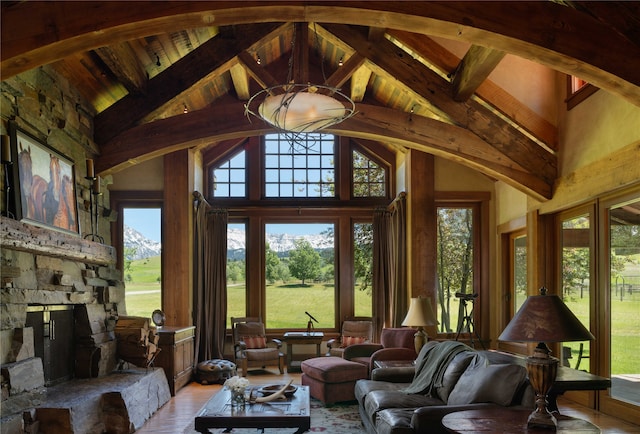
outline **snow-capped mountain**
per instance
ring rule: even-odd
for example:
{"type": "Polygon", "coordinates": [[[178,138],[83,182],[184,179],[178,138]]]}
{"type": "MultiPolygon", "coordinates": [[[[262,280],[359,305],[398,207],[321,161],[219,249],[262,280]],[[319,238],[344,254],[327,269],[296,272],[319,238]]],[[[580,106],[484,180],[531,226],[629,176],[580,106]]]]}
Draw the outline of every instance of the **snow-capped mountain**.
{"type": "Polygon", "coordinates": [[[161,243],[149,239],[145,237],[133,228],[124,225],[124,247],[135,249],[135,254],[130,258],[135,260],[140,259],[144,259],[149,257],[158,256],[161,254],[161,243]]]}
{"type": "MultiPolygon", "coordinates": [[[[287,234],[267,234],[267,242],[272,250],[278,253],[283,253],[295,249],[295,240],[302,238],[308,241],[314,249],[321,250],[333,247],[333,237],[317,234],[304,236],[287,234]]],[[[161,255],[161,243],[150,240],[132,228],[124,225],[124,247],[135,249],[135,254],[132,259],[143,259],[149,257],[161,255]]],[[[245,231],[238,229],[229,229],[227,242],[228,244],[228,257],[231,259],[244,259],[246,248],[246,240],[245,231]]]]}

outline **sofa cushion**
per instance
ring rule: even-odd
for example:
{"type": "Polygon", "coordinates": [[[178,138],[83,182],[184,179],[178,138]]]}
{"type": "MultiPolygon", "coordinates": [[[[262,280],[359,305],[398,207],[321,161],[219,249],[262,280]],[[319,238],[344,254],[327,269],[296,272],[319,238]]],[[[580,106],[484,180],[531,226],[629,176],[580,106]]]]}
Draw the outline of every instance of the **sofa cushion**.
{"type": "Polygon", "coordinates": [[[411,434],[415,433],[411,423],[412,418],[414,411],[413,409],[388,409],[378,412],[376,423],[376,434],[411,434]]]}
{"type": "Polygon", "coordinates": [[[512,364],[502,364],[500,365],[487,365],[471,366],[464,372],[451,392],[448,399],[448,405],[455,405],[488,402],[492,402],[504,406],[508,406],[512,403],[513,399],[521,384],[525,381],[527,373],[525,367],[512,364]]]}
{"type": "Polygon", "coordinates": [[[361,379],[356,382],[354,393],[355,397],[358,402],[362,403],[364,397],[374,390],[393,391],[398,391],[406,387],[408,383],[395,383],[380,381],[369,380],[365,379],[361,379]]]}
{"type": "Polygon", "coordinates": [[[374,425],[376,424],[375,416],[378,411],[391,408],[416,408],[428,406],[436,406],[445,405],[445,403],[436,398],[418,394],[408,394],[400,391],[388,390],[375,390],[367,394],[364,400],[364,405],[366,413],[369,417],[374,425]]]}
{"type": "Polygon", "coordinates": [[[471,361],[474,357],[475,353],[470,351],[466,351],[456,355],[447,367],[444,374],[442,384],[443,385],[436,390],[438,396],[442,401],[447,402],[449,397],[449,395],[457,383],[459,379],[468,367],[471,361]]]}

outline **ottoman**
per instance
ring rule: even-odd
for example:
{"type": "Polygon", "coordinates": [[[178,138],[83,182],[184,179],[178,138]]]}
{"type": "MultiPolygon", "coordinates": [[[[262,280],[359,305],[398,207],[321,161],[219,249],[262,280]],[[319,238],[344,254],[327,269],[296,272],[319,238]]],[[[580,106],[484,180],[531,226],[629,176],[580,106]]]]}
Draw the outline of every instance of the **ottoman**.
{"type": "Polygon", "coordinates": [[[212,384],[217,383],[222,384],[229,378],[236,375],[236,367],[235,363],[222,359],[211,359],[198,363],[196,371],[196,378],[199,383],[204,384],[212,384]]]}
{"type": "Polygon", "coordinates": [[[302,374],[301,379],[301,384],[309,386],[310,395],[319,400],[325,405],[339,402],[355,400],[354,390],[355,384],[358,379],[364,379],[368,378],[368,370],[365,365],[355,362],[350,361],[334,356],[320,357],[306,360],[301,363],[302,374]]]}

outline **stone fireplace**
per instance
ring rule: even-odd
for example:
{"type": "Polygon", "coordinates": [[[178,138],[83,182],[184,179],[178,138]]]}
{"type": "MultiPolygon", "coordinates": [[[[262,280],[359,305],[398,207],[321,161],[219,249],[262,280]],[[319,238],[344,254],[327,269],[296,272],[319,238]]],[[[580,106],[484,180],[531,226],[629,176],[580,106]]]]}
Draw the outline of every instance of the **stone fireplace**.
{"type": "MultiPolygon", "coordinates": [[[[155,396],[164,396],[146,416],[152,413],[171,397],[163,369],[143,370],[127,376],[114,374],[118,360],[115,330],[119,312],[124,314],[124,285],[119,271],[115,269],[116,258],[112,247],[23,223],[0,216],[0,258],[2,269],[2,286],[0,292],[0,362],[2,366],[2,433],[6,426],[25,427],[29,420],[68,419],[69,431],[64,430],[55,432],[104,432],[105,391],[93,391],[91,384],[96,383],[110,391],[114,388],[131,388],[131,383],[140,383],[144,385],[143,400],[149,400],[146,393],[154,386],[163,390],[155,396]],[[80,396],[76,393],[66,393],[73,398],[64,403],[51,403],[51,396],[64,394],[55,392],[55,388],[64,387],[72,379],[81,381],[81,386],[75,385],[70,388],[75,391],[83,390],[86,395],[80,396]],[[73,413],[93,412],[94,416],[89,425],[78,428],[72,428],[73,413]],[[148,374],[155,375],[157,379],[147,380],[148,374]],[[122,385],[124,377],[132,379],[122,385]]],[[[129,421],[128,431],[141,423],[129,421]]]]}

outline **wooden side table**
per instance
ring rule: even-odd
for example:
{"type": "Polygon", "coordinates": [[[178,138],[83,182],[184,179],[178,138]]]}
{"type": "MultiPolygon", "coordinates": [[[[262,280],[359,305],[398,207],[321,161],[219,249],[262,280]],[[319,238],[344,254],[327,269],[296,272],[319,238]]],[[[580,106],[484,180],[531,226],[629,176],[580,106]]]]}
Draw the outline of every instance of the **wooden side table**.
{"type": "Polygon", "coordinates": [[[299,369],[299,364],[294,366],[292,349],[293,345],[302,344],[316,344],[316,357],[320,357],[320,349],[324,333],[322,332],[286,332],[284,335],[284,339],[287,344],[287,372],[290,372],[295,369],[299,369]]]}
{"type": "Polygon", "coordinates": [[[190,382],[193,370],[194,348],[194,338],[195,326],[163,326],[156,329],[159,336],[159,346],[161,350],[158,355],[153,365],[164,368],[171,394],[173,397],[177,391],[185,385],[190,382]]]}
{"type": "MultiPolygon", "coordinates": [[[[447,414],[442,418],[442,424],[449,432],[461,434],[468,433],[499,433],[506,434],[510,433],[517,434],[523,433],[532,434],[548,434],[554,431],[543,428],[527,428],[527,420],[532,411],[528,409],[517,409],[506,407],[460,411],[447,414]]],[[[595,425],[585,420],[563,415],[556,412],[554,415],[558,421],[556,433],[565,434],[573,434],[577,432],[581,434],[598,434],[602,431],[595,425]]]]}

